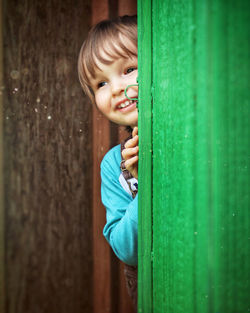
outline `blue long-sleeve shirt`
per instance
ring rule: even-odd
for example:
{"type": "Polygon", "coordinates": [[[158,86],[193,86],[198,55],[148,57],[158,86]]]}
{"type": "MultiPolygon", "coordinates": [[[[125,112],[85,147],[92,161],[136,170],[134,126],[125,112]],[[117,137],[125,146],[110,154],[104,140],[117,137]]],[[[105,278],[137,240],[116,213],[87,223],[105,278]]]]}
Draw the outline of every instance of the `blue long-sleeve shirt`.
{"type": "Polygon", "coordinates": [[[137,265],[137,245],[138,223],[138,199],[137,195],[133,200],[132,194],[126,188],[126,180],[125,183],[120,170],[121,154],[121,146],[119,145],[111,149],[104,157],[101,164],[101,177],[102,181],[101,188],[102,201],[106,209],[106,220],[107,222],[103,230],[103,234],[109,243],[117,257],[125,263],[131,265],[137,265]]]}

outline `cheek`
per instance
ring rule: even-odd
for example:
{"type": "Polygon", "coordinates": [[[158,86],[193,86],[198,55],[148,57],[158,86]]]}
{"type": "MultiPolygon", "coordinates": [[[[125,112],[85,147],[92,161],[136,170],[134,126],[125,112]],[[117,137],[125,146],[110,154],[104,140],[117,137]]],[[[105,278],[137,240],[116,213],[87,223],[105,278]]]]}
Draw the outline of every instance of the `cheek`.
{"type": "Polygon", "coordinates": [[[108,101],[107,96],[106,94],[102,92],[103,93],[99,93],[95,96],[95,100],[97,108],[103,113],[107,112],[108,108],[108,101]]]}
{"type": "MultiPolygon", "coordinates": [[[[137,79],[138,73],[137,72],[133,74],[130,78],[129,84],[132,85],[138,84],[137,83],[137,79]]],[[[133,90],[138,91],[138,86],[131,86],[131,87],[133,90]]]]}
{"type": "Polygon", "coordinates": [[[126,79],[132,83],[130,84],[135,84],[136,83],[137,75],[138,77],[138,72],[137,71],[133,71],[135,72],[131,73],[131,75],[128,75],[126,79]]]}
{"type": "MultiPolygon", "coordinates": [[[[137,83],[137,79],[138,73],[136,73],[132,75],[127,79],[126,85],[136,85],[137,83]]],[[[129,89],[130,91],[135,90],[133,91],[138,92],[138,86],[131,86],[129,89]]]]}

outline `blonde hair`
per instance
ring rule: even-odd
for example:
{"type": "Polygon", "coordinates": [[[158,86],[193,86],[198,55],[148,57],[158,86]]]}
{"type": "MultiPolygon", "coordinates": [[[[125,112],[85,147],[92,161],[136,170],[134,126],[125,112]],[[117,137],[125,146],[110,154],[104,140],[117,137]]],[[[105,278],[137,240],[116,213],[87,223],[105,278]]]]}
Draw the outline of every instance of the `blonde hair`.
{"type": "Polygon", "coordinates": [[[91,78],[95,79],[95,72],[98,67],[97,60],[104,64],[111,64],[110,60],[105,59],[100,52],[100,46],[105,53],[105,54],[113,58],[133,56],[137,56],[137,50],[136,51],[129,46],[124,45],[123,40],[125,36],[137,49],[137,16],[124,16],[111,20],[105,20],[92,27],[80,50],[78,61],[78,73],[80,82],[83,89],[86,94],[94,104],[94,95],[91,86],[91,78]]]}

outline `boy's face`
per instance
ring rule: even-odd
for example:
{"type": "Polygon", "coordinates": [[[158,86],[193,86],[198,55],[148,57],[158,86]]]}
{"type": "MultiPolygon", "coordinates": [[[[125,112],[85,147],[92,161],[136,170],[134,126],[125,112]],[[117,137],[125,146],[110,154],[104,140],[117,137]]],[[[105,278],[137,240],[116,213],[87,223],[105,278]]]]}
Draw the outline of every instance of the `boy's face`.
{"type": "MultiPolygon", "coordinates": [[[[105,64],[98,62],[96,63],[100,69],[96,68],[96,78],[91,80],[91,86],[94,92],[95,100],[98,109],[110,120],[120,125],[130,126],[132,127],[137,126],[138,120],[138,112],[136,106],[136,101],[132,101],[127,99],[124,92],[128,85],[137,84],[136,79],[138,74],[137,67],[137,57],[133,56],[126,58],[122,57],[114,58],[108,56],[103,50],[102,55],[108,60],[113,62],[110,64],[105,64]]],[[[138,98],[138,86],[128,87],[127,94],[129,98],[138,98]]]]}

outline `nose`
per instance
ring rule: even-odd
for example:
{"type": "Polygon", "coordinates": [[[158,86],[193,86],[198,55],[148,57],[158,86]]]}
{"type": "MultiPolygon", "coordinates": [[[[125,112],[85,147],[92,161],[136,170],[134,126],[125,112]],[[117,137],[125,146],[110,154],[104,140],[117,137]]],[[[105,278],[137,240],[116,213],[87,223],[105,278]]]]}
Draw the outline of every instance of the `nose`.
{"type": "Polygon", "coordinates": [[[114,96],[121,95],[119,94],[124,93],[126,87],[125,84],[122,79],[116,78],[112,81],[111,87],[112,89],[112,95],[114,96]]]}

